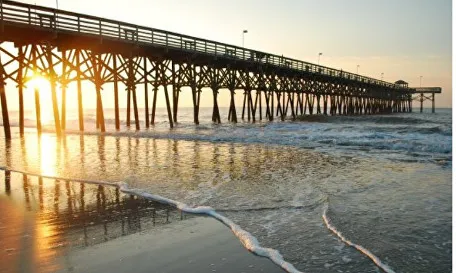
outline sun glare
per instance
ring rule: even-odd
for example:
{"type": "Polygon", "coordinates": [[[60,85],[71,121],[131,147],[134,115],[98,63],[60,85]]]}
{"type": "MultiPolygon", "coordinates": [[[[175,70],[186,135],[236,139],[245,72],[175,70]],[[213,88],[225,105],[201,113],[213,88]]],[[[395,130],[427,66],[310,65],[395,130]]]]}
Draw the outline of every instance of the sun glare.
{"type": "Polygon", "coordinates": [[[50,88],[50,84],[49,80],[44,77],[40,75],[34,75],[27,85],[28,88],[32,90],[38,89],[40,91],[47,90],[50,88]]]}
{"type": "Polygon", "coordinates": [[[41,121],[43,125],[49,125],[54,122],[53,118],[51,98],[51,90],[50,81],[45,77],[39,74],[34,74],[27,84],[27,89],[32,92],[39,91],[39,96],[41,108],[41,121]]]}

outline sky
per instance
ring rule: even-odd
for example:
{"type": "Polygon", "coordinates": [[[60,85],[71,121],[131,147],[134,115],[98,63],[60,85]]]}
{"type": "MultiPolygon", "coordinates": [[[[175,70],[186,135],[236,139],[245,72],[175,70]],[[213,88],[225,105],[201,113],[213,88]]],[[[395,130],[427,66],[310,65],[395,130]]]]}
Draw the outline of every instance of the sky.
{"type": "MultiPolygon", "coordinates": [[[[439,86],[443,88],[443,93],[436,96],[436,107],[451,107],[452,95],[452,28],[451,22],[452,0],[318,0],[233,0],[229,1],[213,0],[121,0],[57,0],[60,9],[99,16],[218,41],[241,46],[242,42],[243,30],[249,30],[245,35],[245,47],[315,63],[318,61],[318,53],[322,53],[319,64],[356,73],[358,64],[360,74],[380,79],[383,72],[383,80],[393,82],[402,78],[413,87],[420,86],[420,76],[422,76],[422,86],[439,86]]],[[[22,2],[52,7],[56,6],[56,0],[22,0],[22,2]]],[[[179,106],[192,106],[190,96],[184,96],[179,106]]],[[[212,106],[211,97],[203,95],[202,106],[212,106]]],[[[229,100],[220,100],[220,106],[228,106],[229,100]]]]}

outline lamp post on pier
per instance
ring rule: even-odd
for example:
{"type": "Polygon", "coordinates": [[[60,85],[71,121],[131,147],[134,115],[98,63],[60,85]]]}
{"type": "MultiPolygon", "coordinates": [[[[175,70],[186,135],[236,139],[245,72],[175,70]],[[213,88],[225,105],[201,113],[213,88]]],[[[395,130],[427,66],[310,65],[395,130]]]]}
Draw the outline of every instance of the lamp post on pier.
{"type": "Polygon", "coordinates": [[[383,78],[384,74],[382,71],[381,75],[381,79],[383,82],[383,78]]]}
{"type": "Polygon", "coordinates": [[[318,66],[320,62],[320,56],[324,53],[319,53],[318,56],[318,66]]]}
{"type": "Polygon", "coordinates": [[[248,33],[248,30],[243,30],[242,35],[242,47],[244,48],[245,34],[248,33]]]}
{"type": "Polygon", "coordinates": [[[358,63],[357,68],[357,74],[359,74],[359,69],[360,65],[358,63]]]}
{"type": "Polygon", "coordinates": [[[424,76],[420,76],[420,88],[422,85],[422,77],[424,76]]]}

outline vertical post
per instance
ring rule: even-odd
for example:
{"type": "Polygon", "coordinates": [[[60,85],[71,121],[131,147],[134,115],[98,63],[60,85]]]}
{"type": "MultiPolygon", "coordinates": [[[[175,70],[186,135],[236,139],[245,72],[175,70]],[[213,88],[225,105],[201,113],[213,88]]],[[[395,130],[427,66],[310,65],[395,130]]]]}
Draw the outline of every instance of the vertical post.
{"type": "Polygon", "coordinates": [[[1,66],[2,64],[0,79],[0,97],[2,109],[3,124],[5,137],[7,140],[11,140],[11,135],[9,119],[5,89],[4,72],[2,63],[1,66]]]}
{"type": "Polygon", "coordinates": [[[143,61],[144,69],[144,81],[145,107],[145,118],[146,128],[149,128],[150,124],[149,117],[149,112],[148,91],[147,72],[147,59],[148,58],[144,57],[144,63],[143,61]]]}
{"type": "Polygon", "coordinates": [[[235,95],[235,91],[234,87],[231,87],[230,90],[231,99],[230,102],[229,119],[231,121],[235,123],[237,123],[237,117],[235,105],[235,101],[234,97],[235,95]]]}
{"type": "Polygon", "coordinates": [[[35,99],[35,105],[36,115],[37,131],[40,136],[41,133],[41,116],[40,103],[39,92],[38,88],[36,88],[34,89],[35,99]]]}
{"type": "Polygon", "coordinates": [[[113,53],[113,72],[114,90],[114,94],[115,114],[115,124],[116,130],[120,130],[119,108],[118,88],[118,78],[117,61],[117,57],[115,53],[113,53]]]}
{"type": "Polygon", "coordinates": [[[67,63],[66,56],[66,52],[64,49],[62,52],[62,66],[61,85],[62,97],[61,106],[62,110],[61,125],[62,130],[65,130],[66,128],[66,80],[66,69],[67,63]]]}
{"type": "Polygon", "coordinates": [[[84,130],[83,110],[82,95],[82,91],[81,76],[82,78],[81,67],[80,54],[81,54],[80,50],[75,50],[76,57],[77,75],[77,87],[78,107],[78,113],[79,129],[82,133],[84,130]]]}
{"type": "Polygon", "coordinates": [[[24,108],[23,87],[23,73],[24,57],[24,53],[22,49],[22,46],[18,46],[18,59],[19,65],[17,78],[18,82],[19,102],[19,119],[20,135],[23,136],[24,134],[24,108]]]}
{"type": "Polygon", "coordinates": [[[247,93],[247,105],[248,121],[252,120],[251,119],[251,116],[253,108],[252,105],[251,91],[249,87],[246,91],[247,93]]]}
{"type": "Polygon", "coordinates": [[[56,133],[57,136],[61,136],[61,127],[60,118],[57,100],[56,87],[56,77],[53,65],[52,54],[52,48],[50,44],[46,44],[47,52],[47,59],[49,68],[48,68],[51,86],[51,90],[53,109],[55,125],[55,129],[56,133]]]}
{"type": "Polygon", "coordinates": [[[269,96],[271,101],[270,116],[270,121],[273,121],[274,117],[274,91],[270,91],[270,92],[269,96]]]}
{"type": "Polygon", "coordinates": [[[166,82],[164,82],[164,89],[166,104],[168,115],[169,122],[170,124],[170,128],[173,128],[173,118],[172,116],[170,103],[169,98],[167,86],[166,82]]]}
{"type": "Polygon", "coordinates": [[[133,100],[134,112],[135,124],[136,130],[140,130],[139,116],[137,103],[136,94],[136,86],[134,85],[133,84],[132,89],[133,100]]]}
{"type": "Polygon", "coordinates": [[[156,82],[154,86],[153,93],[152,109],[151,118],[151,124],[154,125],[155,121],[156,104],[158,91],[158,81],[156,77],[155,83],[156,82]]]}
{"type": "Polygon", "coordinates": [[[213,85],[212,89],[213,93],[213,108],[212,121],[217,123],[221,123],[220,115],[219,110],[217,99],[218,95],[218,87],[214,85],[213,85]]]}
{"type": "Polygon", "coordinates": [[[136,130],[140,130],[137,101],[136,96],[135,73],[133,65],[133,59],[131,55],[130,54],[130,58],[128,60],[128,67],[129,65],[128,72],[128,89],[129,91],[132,95],[134,111],[135,125],[136,130]]]}
{"type": "Polygon", "coordinates": [[[130,95],[131,97],[130,87],[127,87],[127,116],[126,120],[127,118],[126,125],[128,127],[130,127],[130,122],[131,118],[130,117],[131,108],[130,104],[131,106],[130,99],[131,101],[130,95]]]}
{"type": "Polygon", "coordinates": [[[96,91],[97,103],[97,111],[98,123],[102,132],[105,132],[105,125],[103,109],[102,103],[101,90],[102,83],[101,78],[101,61],[100,56],[98,53],[96,56],[92,55],[92,60],[95,78],[96,91]]]}
{"type": "Polygon", "coordinates": [[[244,97],[243,102],[242,117],[241,115],[242,119],[243,121],[244,119],[245,113],[245,109],[246,103],[247,93],[245,92],[247,92],[244,88],[244,97]]]}
{"type": "Polygon", "coordinates": [[[178,105],[179,95],[180,89],[178,76],[176,74],[176,65],[173,61],[172,66],[172,79],[173,83],[172,87],[173,95],[173,119],[176,124],[177,122],[178,105]]]}
{"type": "Polygon", "coordinates": [[[170,103],[169,98],[169,96],[167,86],[168,84],[166,78],[166,66],[165,62],[162,62],[160,66],[161,66],[161,75],[162,83],[164,88],[165,98],[168,116],[169,121],[170,125],[170,128],[173,128],[173,120],[170,103]]]}
{"type": "Polygon", "coordinates": [[[432,113],[435,113],[435,93],[432,93],[432,113]]]}
{"type": "Polygon", "coordinates": [[[262,91],[260,90],[256,91],[258,92],[259,106],[259,116],[261,122],[262,119],[262,96],[261,98],[262,91]]]}
{"type": "Polygon", "coordinates": [[[424,112],[423,111],[423,107],[424,95],[422,92],[420,95],[420,113],[424,112]]]}

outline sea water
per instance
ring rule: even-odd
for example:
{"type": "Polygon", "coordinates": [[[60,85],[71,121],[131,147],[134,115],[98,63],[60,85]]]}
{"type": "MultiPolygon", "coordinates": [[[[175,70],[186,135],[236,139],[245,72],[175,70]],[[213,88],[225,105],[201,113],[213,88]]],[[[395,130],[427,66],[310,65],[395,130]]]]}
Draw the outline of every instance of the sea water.
{"type": "MultiPolygon", "coordinates": [[[[212,109],[202,108],[200,114],[200,125],[193,125],[193,109],[181,108],[175,128],[170,130],[165,109],[158,109],[155,126],[145,129],[144,110],[140,111],[141,131],[135,131],[133,120],[130,130],[125,127],[125,110],[121,112],[122,128],[118,133],[114,129],[114,110],[104,110],[108,133],[102,134],[95,129],[95,111],[85,111],[86,134],[78,134],[77,111],[68,111],[67,134],[59,140],[53,133],[53,120],[43,120],[44,130],[41,136],[36,135],[34,118],[27,119],[25,135],[21,138],[18,132],[18,113],[12,111],[13,138],[10,143],[0,142],[0,167],[45,176],[108,182],[141,195],[170,202],[186,210],[198,208],[200,213],[206,213],[219,218],[240,237],[246,247],[260,254],[268,255],[280,262],[281,257],[301,272],[378,272],[380,268],[388,272],[450,272],[452,248],[451,233],[451,194],[452,134],[450,109],[437,109],[436,113],[414,113],[368,116],[321,116],[317,118],[303,118],[299,121],[267,121],[248,122],[213,124],[211,120],[212,109]]],[[[228,109],[222,108],[221,116],[226,118],[228,109]]],[[[25,112],[28,118],[35,115],[25,112]]]]}

